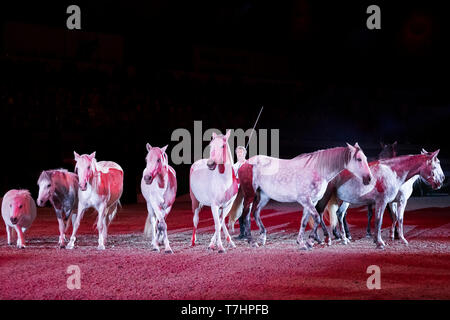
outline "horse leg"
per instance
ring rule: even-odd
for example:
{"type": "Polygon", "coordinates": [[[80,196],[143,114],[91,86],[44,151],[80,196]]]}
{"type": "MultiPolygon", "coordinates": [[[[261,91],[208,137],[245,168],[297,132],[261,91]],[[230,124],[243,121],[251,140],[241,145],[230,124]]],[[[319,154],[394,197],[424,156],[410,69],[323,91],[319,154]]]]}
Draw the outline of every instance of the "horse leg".
{"type": "Polygon", "coordinates": [[[103,203],[97,208],[98,214],[97,223],[97,227],[99,235],[98,241],[98,245],[97,249],[99,250],[103,250],[105,249],[104,240],[105,242],[104,236],[105,222],[107,211],[106,205],[107,204],[103,203]]]}
{"type": "Polygon", "coordinates": [[[395,239],[395,237],[398,213],[398,206],[396,202],[392,202],[387,205],[387,208],[390,215],[392,222],[390,233],[390,237],[393,242],[395,239]]]}
{"type": "Polygon", "coordinates": [[[151,202],[147,202],[147,209],[148,213],[144,229],[144,237],[149,238],[151,233],[152,239],[151,243],[152,245],[153,251],[158,251],[159,253],[159,248],[156,237],[156,216],[153,209],[151,202]]]}
{"type": "Polygon", "coordinates": [[[251,218],[250,211],[251,211],[253,207],[253,203],[250,203],[247,207],[245,206],[242,214],[244,222],[244,234],[248,241],[248,243],[252,245],[257,247],[258,246],[257,242],[253,241],[251,234],[251,218]]]}
{"type": "Polygon", "coordinates": [[[11,237],[11,226],[10,228],[7,224],[6,226],[7,240],[7,244],[10,245],[12,244],[11,237]]]}
{"type": "Polygon", "coordinates": [[[382,249],[384,249],[385,245],[384,241],[382,240],[381,233],[382,226],[383,214],[385,210],[387,204],[384,202],[380,202],[382,203],[376,203],[375,210],[375,214],[376,214],[375,218],[376,234],[374,237],[374,240],[377,245],[377,248],[382,249]]]}
{"type": "Polygon", "coordinates": [[[343,220],[344,228],[346,235],[346,236],[349,241],[352,240],[352,237],[349,231],[349,229],[347,221],[347,210],[344,214],[343,220]]]}
{"type": "Polygon", "coordinates": [[[260,215],[261,210],[266,206],[270,199],[265,193],[261,191],[259,197],[259,201],[253,214],[260,231],[260,236],[261,244],[264,246],[266,242],[266,230],[262,222],[260,215]]]}
{"type": "Polygon", "coordinates": [[[309,250],[311,247],[308,243],[304,241],[304,232],[310,216],[310,214],[307,208],[304,207],[302,216],[301,221],[301,223],[298,236],[297,238],[297,242],[299,245],[301,250],[309,250]]]}
{"type": "Polygon", "coordinates": [[[82,207],[80,203],[78,205],[78,210],[75,221],[73,223],[72,236],[71,234],[70,240],[66,247],[66,249],[72,249],[74,248],[74,244],[76,240],[76,234],[80,224],[80,222],[83,216],[86,209],[87,208],[82,207]]]}
{"type": "Polygon", "coordinates": [[[403,241],[405,245],[408,245],[408,241],[404,238],[403,229],[404,213],[406,206],[407,202],[405,198],[401,197],[399,201],[397,209],[398,225],[398,230],[399,238],[403,241]]]}
{"type": "Polygon", "coordinates": [[[25,243],[24,234],[22,229],[16,225],[15,224],[14,228],[16,232],[17,236],[17,242],[16,244],[18,248],[25,248],[25,243]]]}
{"type": "Polygon", "coordinates": [[[218,212],[222,210],[217,205],[213,205],[212,204],[211,209],[213,215],[215,226],[215,234],[212,239],[210,244],[209,247],[213,249],[214,247],[214,243],[217,242],[218,249],[220,254],[225,252],[221,239],[221,229],[220,212],[218,212]]]}
{"type": "Polygon", "coordinates": [[[58,220],[59,232],[60,234],[58,244],[60,248],[64,248],[65,236],[65,227],[66,227],[64,222],[63,219],[58,217],[57,220],[58,220]]]}
{"type": "Polygon", "coordinates": [[[199,202],[195,197],[191,190],[190,189],[190,194],[192,207],[193,215],[193,232],[191,242],[191,246],[195,246],[196,238],[196,232],[199,219],[199,213],[202,207],[202,206],[199,202]]]}
{"type": "Polygon", "coordinates": [[[343,202],[336,213],[339,220],[341,237],[342,238],[342,242],[344,245],[348,244],[348,239],[346,235],[345,225],[344,221],[347,210],[349,206],[349,203],[347,202],[343,202]]]}
{"type": "Polygon", "coordinates": [[[368,222],[366,232],[366,236],[367,238],[371,238],[372,237],[371,230],[371,222],[373,214],[373,207],[370,203],[368,206],[368,222]]]}
{"type": "Polygon", "coordinates": [[[231,247],[235,248],[236,246],[232,240],[227,228],[225,221],[225,219],[232,207],[234,203],[234,202],[227,207],[228,208],[223,209],[222,218],[221,220],[222,228],[223,231],[225,236],[228,243],[231,247]]]}

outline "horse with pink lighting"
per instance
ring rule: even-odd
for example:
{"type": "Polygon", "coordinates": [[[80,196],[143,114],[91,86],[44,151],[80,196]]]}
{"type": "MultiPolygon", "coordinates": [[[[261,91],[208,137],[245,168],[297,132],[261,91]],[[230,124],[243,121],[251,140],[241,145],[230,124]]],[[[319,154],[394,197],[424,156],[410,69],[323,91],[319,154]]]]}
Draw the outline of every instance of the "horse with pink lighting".
{"type": "MultiPolygon", "coordinates": [[[[403,232],[403,216],[406,205],[406,201],[409,197],[412,191],[412,185],[418,177],[427,183],[434,189],[439,189],[442,185],[445,178],[439,161],[437,157],[439,150],[432,153],[423,152],[417,155],[409,155],[375,161],[369,164],[374,177],[374,180],[368,185],[362,185],[358,179],[349,171],[344,171],[331,182],[328,187],[324,197],[320,201],[317,206],[318,211],[321,212],[328,206],[331,215],[336,214],[338,199],[344,201],[338,217],[341,227],[341,231],[344,245],[348,242],[346,237],[346,233],[343,226],[344,213],[350,204],[359,205],[375,205],[375,227],[377,232],[374,236],[374,241],[377,245],[377,248],[383,249],[385,244],[381,236],[381,230],[383,214],[387,205],[393,202],[397,202],[399,206],[395,211],[394,218],[399,220],[399,236],[406,245],[408,243],[404,237],[403,232]]],[[[393,225],[391,232],[395,226],[395,219],[393,225]]]]}
{"type": "Polygon", "coordinates": [[[64,169],[58,169],[54,170],[47,170],[42,172],[38,179],[39,193],[37,203],[40,207],[44,206],[47,201],[51,203],[55,211],[59,227],[60,234],[58,243],[61,249],[64,247],[65,235],[70,224],[70,215],[72,218],[72,223],[75,224],[77,214],[72,213],[76,210],[78,203],[78,177],[75,173],[69,172],[64,169]]]}
{"type": "Polygon", "coordinates": [[[12,234],[14,230],[17,237],[16,247],[20,248],[25,248],[25,240],[24,233],[29,229],[36,217],[36,205],[29,191],[24,189],[20,190],[13,189],[7,192],[2,199],[1,209],[2,217],[6,226],[7,240],[8,245],[12,245],[12,234]]]}
{"type": "Polygon", "coordinates": [[[229,212],[236,197],[238,190],[238,182],[233,169],[233,158],[228,144],[228,140],[231,130],[224,135],[212,134],[212,139],[210,143],[210,155],[209,159],[201,159],[197,161],[191,166],[190,173],[190,195],[192,203],[192,209],[194,214],[193,221],[194,225],[192,239],[192,246],[195,246],[199,212],[203,206],[210,206],[214,220],[215,226],[215,232],[209,245],[209,249],[214,249],[217,243],[219,253],[225,252],[221,239],[221,229],[223,229],[226,239],[231,247],[235,247],[225,223],[225,219],[229,212]]]}
{"type": "Polygon", "coordinates": [[[146,164],[141,181],[141,191],[147,203],[148,214],[145,225],[144,234],[147,238],[152,231],[152,246],[155,251],[159,251],[159,244],[165,243],[165,253],[173,253],[169,243],[167,232],[167,225],[165,220],[171,209],[176,197],[177,187],[177,183],[175,170],[168,164],[168,158],[166,153],[167,145],[162,148],[154,147],[147,143],[146,147],[148,152],[146,159],[146,164]]]}
{"type": "Polygon", "coordinates": [[[98,249],[101,250],[105,249],[105,243],[107,236],[107,229],[117,212],[118,207],[123,190],[123,170],[118,164],[110,161],[103,161],[97,162],[95,158],[95,151],[90,155],[85,154],[81,156],[74,152],[76,162],[75,171],[78,175],[79,185],[77,218],[74,223],[71,237],[66,249],[73,249],[76,238],[76,234],[85,210],[89,208],[94,208],[98,211],[97,223],[97,227],[99,235],[98,242],[98,249]]]}
{"type": "MultiPolygon", "coordinates": [[[[347,169],[355,174],[362,183],[366,185],[370,183],[372,176],[368,166],[366,157],[357,143],[353,146],[341,147],[323,150],[301,155],[289,160],[281,159],[260,155],[250,158],[239,170],[240,185],[244,192],[244,207],[243,214],[246,219],[246,234],[252,246],[258,246],[251,237],[250,226],[250,210],[254,216],[260,230],[260,240],[264,246],[266,239],[266,231],[260,217],[260,211],[271,199],[281,202],[296,202],[303,206],[303,215],[297,241],[301,249],[310,249],[314,245],[309,240],[305,242],[303,238],[306,225],[311,214],[315,222],[314,231],[322,220],[315,208],[316,203],[322,198],[329,182],[342,171],[347,169]]],[[[322,223],[328,244],[332,243],[325,228],[322,223]]]]}

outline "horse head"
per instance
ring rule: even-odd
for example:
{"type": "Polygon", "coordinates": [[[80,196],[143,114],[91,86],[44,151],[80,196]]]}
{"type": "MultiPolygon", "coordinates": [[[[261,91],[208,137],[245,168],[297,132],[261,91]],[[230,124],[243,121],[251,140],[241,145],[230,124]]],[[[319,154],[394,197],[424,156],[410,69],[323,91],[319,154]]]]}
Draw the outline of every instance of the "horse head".
{"type": "Polygon", "coordinates": [[[29,192],[25,190],[19,190],[14,196],[10,204],[11,213],[10,218],[11,223],[14,225],[18,224],[21,220],[24,217],[30,213],[29,198],[30,200],[31,196],[29,192]]]}
{"type": "Polygon", "coordinates": [[[160,173],[163,168],[168,166],[168,158],[166,153],[167,145],[162,148],[153,147],[147,142],[146,146],[148,153],[146,157],[146,167],[144,171],[144,180],[147,185],[151,184],[155,177],[160,173]]]}
{"type": "Polygon", "coordinates": [[[393,142],[395,143],[389,144],[385,144],[382,142],[380,142],[381,149],[382,149],[378,157],[380,159],[387,159],[392,158],[397,156],[397,141],[393,142]]]}
{"type": "Polygon", "coordinates": [[[39,187],[39,193],[37,201],[38,206],[43,207],[47,201],[48,201],[51,196],[52,192],[52,172],[48,171],[43,171],[40,176],[37,183],[39,187]]]}
{"type": "Polygon", "coordinates": [[[230,157],[230,153],[228,145],[228,139],[230,135],[231,131],[229,129],[225,135],[217,135],[214,131],[212,134],[212,139],[209,145],[210,147],[210,156],[207,162],[207,166],[210,170],[214,170],[218,164],[220,166],[219,168],[222,174],[224,170],[223,164],[231,161],[230,157]]]}
{"type": "Polygon", "coordinates": [[[79,182],[79,187],[81,191],[86,191],[88,183],[90,183],[94,174],[96,166],[95,152],[89,155],[85,154],[81,156],[74,151],[75,158],[76,164],[75,169],[75,173],[77,173],[79,182]]]}
{"type": "Polygon", "coordinates": [[[440,162],[437,156],[440,150],[439,149],[434,152],[427,152],[423,148],[421,154],[426,156],[426,160],[424,164],[419,171],[421,178],[427,183],[435,190],[441,188],[445,178],[445,176],[440,165],[440,162]]]}
{"type": "Polygon", "coordinates": [[[356,176],[361,178],[364,184],[364,185],[368,185],[372,179],[372,174],[369,167],[367,162],[367,158],[357,143],[353,146],[347,143],[348,148],[350,153],[349,159],[347,163],[346,169],[348,170],[356,176]]]}

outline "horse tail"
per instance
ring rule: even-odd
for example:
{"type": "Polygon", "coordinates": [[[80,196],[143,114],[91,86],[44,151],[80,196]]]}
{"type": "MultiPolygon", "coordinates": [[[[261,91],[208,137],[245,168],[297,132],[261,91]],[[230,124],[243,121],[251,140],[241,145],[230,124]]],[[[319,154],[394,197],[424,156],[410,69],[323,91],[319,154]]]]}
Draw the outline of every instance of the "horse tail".
{"type": "Polygon", "coordinates": [[[113,209],[112,210],[108,210],[107,217],[107,225],[109,226],[111,222],[112,222],[116,215],[118,210],[118,206],[122,207],[121,206],[120,201],[118,201],[113,205],[113,209]]]}
{"type": "Polygon", "coordinates": [[[230,231],[234,232],[234,226],[237,219],[239,219],[242,214],[243,210],[244,200],[244,195],[243,191],[241,187],[239,187],[237,195],[228,214],[228,227],[232,230],[230,231]]]}
{"type": "Polygon", "coordinates": [[[335,194],[332,194],[332,195],[329,200],[326,207],[326,211],[330,222],[330,226],[333,230],[337,225],[338,221],[337,216],[337,211],[339,208],[339,203],[337,198],[335,194]]]}

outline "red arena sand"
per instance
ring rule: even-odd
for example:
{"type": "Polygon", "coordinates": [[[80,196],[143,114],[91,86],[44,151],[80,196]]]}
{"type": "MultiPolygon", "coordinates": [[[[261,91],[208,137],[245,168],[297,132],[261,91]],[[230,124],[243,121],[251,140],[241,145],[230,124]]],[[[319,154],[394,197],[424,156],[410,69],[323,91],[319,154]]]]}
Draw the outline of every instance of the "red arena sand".
{"type": "MultiPolygon", "coordinates": [[[[21,249],[7,245],[4,224],[0,230],[0,299],[372,299],[450,299],[450,208],[441,202],[450,204],[447,197],[411,199],[405,215],[405,236],[410,246],[389,239],[389,214],[384,215],[383,238],[387,242],[386,250],[377,250],[372,239],[365,238],[366,208],[350,209],[347,217],[354,241],[345,246],[334,240],[332,246],[315,245],[313,251],[300,251],[295,241],[298,233],[301,215],[296,205],[271,203],[262,211],[262,219],[268,230],[267,242],[264,247],[253,248],[246,242],[235,240],[237,248],[227,248],[225,255],[207,249],[214,227],[210,209],[205,207],[201,212],[196,247],[189,246],[192,233],[192,215],[190,201],[178,198],[167,220],[170,243],[175,254],[152,252],[150,241],[143,238],[143,229],[147,214],[145,204],[127,205],[120,209],[109,229],[108,240],[104,251],[97,251],[98,232],[93,228],[97,213],[88,210],[82,222],[74,250],[57,249],[58,231],[55,215],[52,208],[39,208],[35,222],[25,235],[27,248],[21,249]],[[366,283],[369,275],[366,268],[375,264],[381,268],[381,290],[368,290],[366,283]],[[67,286],[67,268],[71,265],[79,266],[81,273],[81,289],[69,290],[67,286]],[[441,198],[439,207],[432,207],[441,198]],[[414,207],[414,203],[422,204],[414,207]]],[[[252,230],[257,237],[257,228],[252,220],[252,230]]],[[[240,227],[236,224],[235,235],[240,227]]]]}

